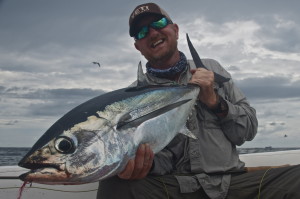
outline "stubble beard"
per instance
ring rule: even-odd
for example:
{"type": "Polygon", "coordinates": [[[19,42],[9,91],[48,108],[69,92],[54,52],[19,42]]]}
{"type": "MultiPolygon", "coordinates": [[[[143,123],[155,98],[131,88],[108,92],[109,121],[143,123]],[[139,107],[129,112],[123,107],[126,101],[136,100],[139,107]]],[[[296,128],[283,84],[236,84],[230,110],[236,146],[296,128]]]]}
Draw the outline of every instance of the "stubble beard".
{"type": "MultiPolygon", "coordinates": [[[[156,68],[159,67],[161,69],[166,69],[172,66],[173,65],[165,65],[170,62],[168,61],[171,60],[174,55],[178,50],[177,49],[177,40],[174,44],[169,47],[171,48],[166,49],[162,52],[159,53],[155,55],[149,56],[147,59],[149,62],[151,66],[156,68]]],[[[176,63],[171,63],[174,64],[176,63]]]]}

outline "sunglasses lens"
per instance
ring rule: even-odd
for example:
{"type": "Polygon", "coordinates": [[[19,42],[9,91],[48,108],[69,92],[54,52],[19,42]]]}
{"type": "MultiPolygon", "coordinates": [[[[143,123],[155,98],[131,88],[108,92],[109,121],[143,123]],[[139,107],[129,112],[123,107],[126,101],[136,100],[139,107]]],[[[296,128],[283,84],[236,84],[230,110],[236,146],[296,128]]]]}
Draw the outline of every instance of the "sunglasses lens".
{"type": "Polygon", "coordinates": [[[158,21],[151,23],[151,25],[150,26],[154,28],[159,29],[166,27],[168,24],[168,22],[166,18],[164,17],[158,21]]]}
{"type": "Polygon", "coordinates": [[[145,27],[141,27],[143,28],[136,34],[135,39],[139,40],[140,39],[144,38],[147,34],[149,30],[150,29],[146,26],[143,26],[145,27]]]}
{"type": "MultiPolygon", "coordinates": [[[[154,22],[152,22],[149,26],[155,29],[161,29],[165,27],[169,24],[168,20],[164,17],[162,18],[158,21],[154,22]]],[[[149,31],[149,27],[147,26],[143,26],[145,27],[142,27],[140,31],[134,36],[136,40],[142,39],[142,38],[146,37],[149,31]]]]}

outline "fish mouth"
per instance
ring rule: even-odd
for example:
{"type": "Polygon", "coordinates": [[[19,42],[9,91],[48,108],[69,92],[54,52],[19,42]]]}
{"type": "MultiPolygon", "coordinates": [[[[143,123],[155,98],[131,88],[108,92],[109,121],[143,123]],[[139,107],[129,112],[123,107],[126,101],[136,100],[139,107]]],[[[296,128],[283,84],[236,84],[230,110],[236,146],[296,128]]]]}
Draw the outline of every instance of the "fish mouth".
{"type": "Polygon", "coordinates": [[[20,167],[26,168],[32,170],[36,170],[46,168],[52,168],[56,169],[60,171],[62,170],[61,166],[63,165],[61,164],[57,164],[45,163],[47,164],[43,163],[45,164],[37,163],[34,164],[30,163],[22,163],[24,164],[19,164],[20,167]]]}
{"type": "Polygon", "coordinates": [[[32,164],[26,163],[22,165],[19,165],[25,168],[30,169],[30,171],[22,174],[19,177],[20,180],[30,182],[35,182],[45,184],[52,184],[49,182],[56,181],[65,181],[70,175],[66,172],[64,168],[64,164],[53,164],[49,163],[45,164],[32,164]]]}

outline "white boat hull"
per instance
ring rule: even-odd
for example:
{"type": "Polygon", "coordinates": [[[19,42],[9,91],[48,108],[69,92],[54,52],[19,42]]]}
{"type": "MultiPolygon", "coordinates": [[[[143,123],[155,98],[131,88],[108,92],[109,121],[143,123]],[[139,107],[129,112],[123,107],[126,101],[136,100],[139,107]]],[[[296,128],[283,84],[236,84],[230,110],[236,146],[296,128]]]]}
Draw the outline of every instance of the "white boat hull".
{"type": "MultiPolygon", "coordinates": [[[[94,183],[79,185],[51,185],[33,184],[31,188],[27,185],[22,195],[22,199],[80,199],[84,198],[89,199],[95,199],[97,194],[98,182],[94,183]]],[[[240,159],[245,162],[247,167],[266,166],[277,166],[289,164],[294,165],[300,164],[300,150],[289,150],[291,151],[268,152],[262,153],[244,154],[240,156],[240,159]]],[[[17,176],[27,171],[26,169],[21,168],[17,166],[2,166],[0,169],[0,199],[17,199],[19,192],[19,188],[22,186],[23,182],[17,179],[1,179],[1,177],[6,176],[17,176]]]]}

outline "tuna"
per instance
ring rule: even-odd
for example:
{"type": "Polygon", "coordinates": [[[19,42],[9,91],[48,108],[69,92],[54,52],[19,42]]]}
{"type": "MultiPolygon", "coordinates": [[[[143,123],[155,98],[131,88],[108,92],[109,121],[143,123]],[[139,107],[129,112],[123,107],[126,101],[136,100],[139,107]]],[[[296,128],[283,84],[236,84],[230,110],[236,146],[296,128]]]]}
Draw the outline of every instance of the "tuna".
{"type": "Polygon", "coordinates": [[[21,180],[45,184],[79,184],[88,183],[101,180],[117,174],[123,170],[129,159],[134,158],[138,146],[142,143],[148,143],[155,154],[162,149],[179,133],[195,138],[188,130],[185,125],[192,108],[199,93],[199,88],[195,86],[189,85],[187,86],[180,86],[154,87],[156,86],[125,88],[104,94],[90,100],[80,105],[69,112],[52,125],[36,143],[24,158],[19,162],[19,166],[30,169],[31,171],[20,176],[21,180]]]}

